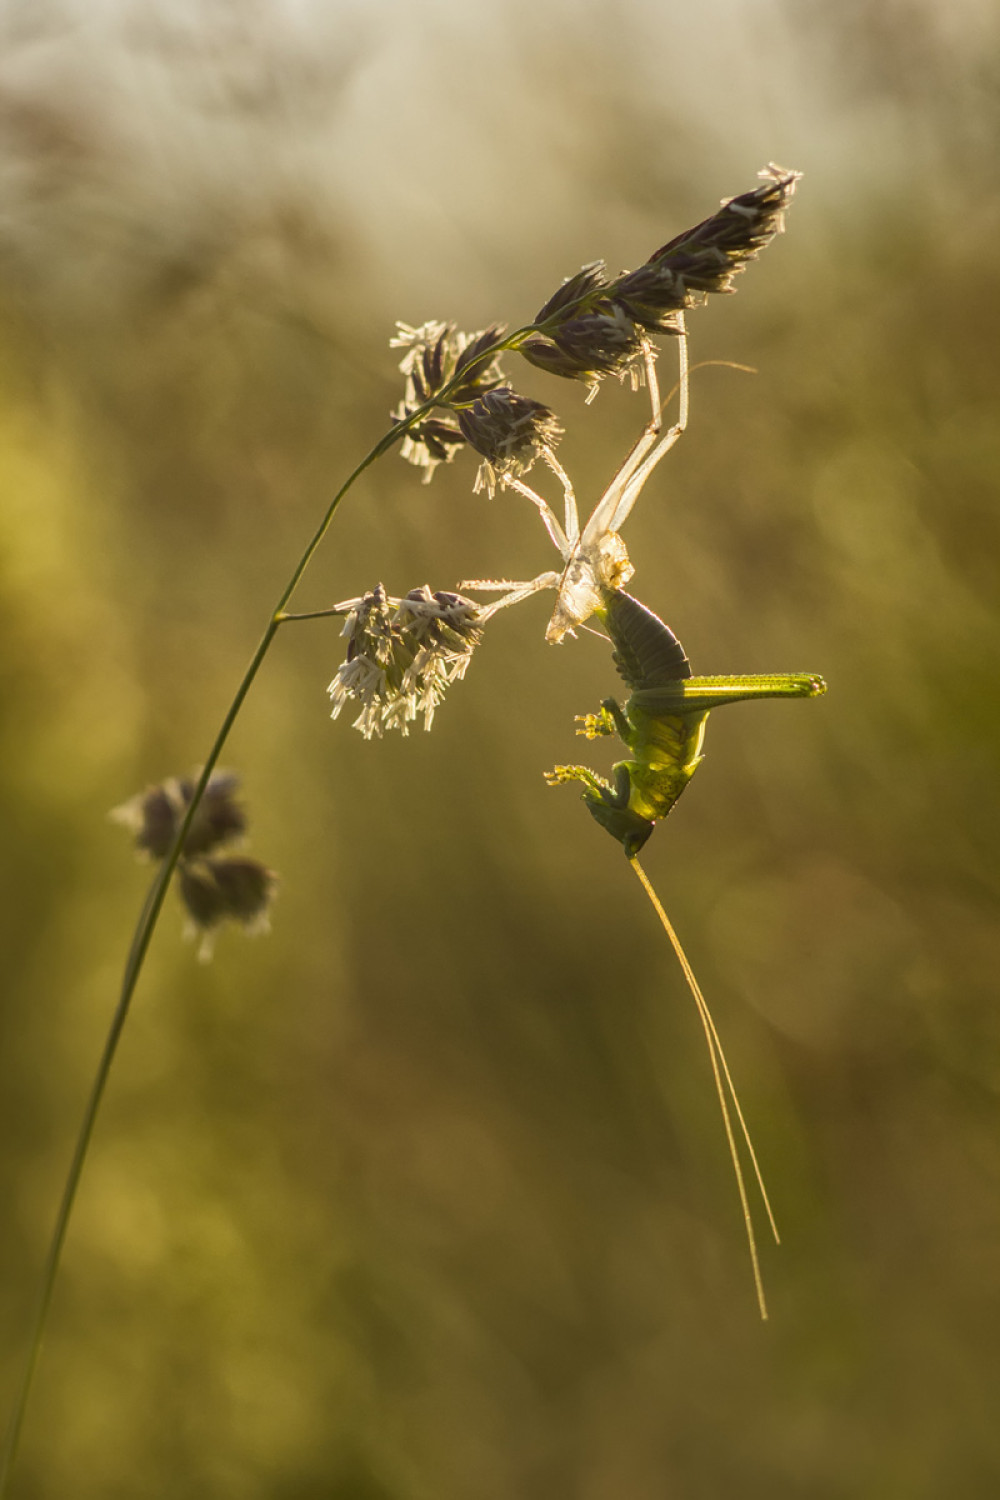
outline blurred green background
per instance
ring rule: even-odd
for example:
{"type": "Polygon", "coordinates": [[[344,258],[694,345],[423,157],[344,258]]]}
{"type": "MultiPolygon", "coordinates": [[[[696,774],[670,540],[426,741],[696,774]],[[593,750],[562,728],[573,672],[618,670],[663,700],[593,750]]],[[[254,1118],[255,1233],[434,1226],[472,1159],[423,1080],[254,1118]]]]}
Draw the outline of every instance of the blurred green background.
{"type": "MultiPolygon", "coordinates": [[[[1000,1127],[997,1044],[997,601],[998,15],[975,0],[709,0],[699,8],[669,3],[198,4],[6,5],[0,66],[0,535],[2,539],[3,931],[0,1390],[7,1409],[62,1179],[148,877],[105,811],[148,783],[198,765],[285,578],[336,484],[383,430],[401,387],[387,341],[394,319],[523,322],[585,260],[632,267],[775,160],[806,172],[782,238],[725,298],[691,316],[692,356],[755,365],[694,374],[690,431],[657,472],[627,530],[638,594],[671,622],[699,671],[821,670],[826,699],[728,710],[711,721],[706,767],[644,858],[716,1011],[785,1236],[763,1255],[773,1321],[761,1326],[702,1038],[679,972],[623,859],[567,790],[547,790],[541,772],[580,751],[571,720],[616,687],[608,650],[592,637],[546,648],[547,596],[499,618],[429,734],[371,744],[329,716],[325,689],[343,650],[335,624],[300,625],[282,633],[222,759],[243,774],[255,852],[283,874],[270,938],[224,934],[212,966],[199,966],[170,897],[106,1098],[68,1244],[14,1490],[24,1500],[201,1496],[299,1500],[548,1500],[993,1496],[1000,1492],[1000,1127]]],[[[384,581],[391,592],[473,576],[530,576],[554,561],[536,517],[518,497],[474,497],[468,454],[426,487],[392,454],[353,492],[298,599],[314,609],[384,581]]],[[[561,454],[584,502],[595,497],[643,423],[642,399],[610,386],[587,408],[580,389],[511,363],[519,387],[556,406],[569,429],[561,454]]]]}

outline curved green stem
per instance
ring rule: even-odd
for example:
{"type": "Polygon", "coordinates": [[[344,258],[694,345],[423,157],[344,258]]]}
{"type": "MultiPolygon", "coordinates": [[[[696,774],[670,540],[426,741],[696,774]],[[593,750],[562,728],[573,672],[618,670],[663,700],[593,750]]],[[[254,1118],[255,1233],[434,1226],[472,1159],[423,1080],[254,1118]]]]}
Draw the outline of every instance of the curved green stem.
{"type": "MultiPolygon", "coordinates": [[[[6,1496],[43,1339],[67,1232],[99,1109],[142,968],[173,872],[181,855],[187,833],[235,721],[285,615],[285,609],[328,530],[342,500],[361,475],[432,409],[446,401],[454,382],[450,382],[438,394],[388,430],[360,462],[337,491],[284,586],[209,751],[177,834],[149,889],[132,938],[117,1003],[87,1101],[44,1264],[39,1295],[30,1331],[28,1352],[17,1388],[0,1463],[0,1500],[6,1496]]],[[[535,329],[533,324],[505,337],[483,353],[480,363],[507,349],[514,349],[535,329]]],[[[468,369],[464,370],[460,379],[468,380],[468,369]]]]}

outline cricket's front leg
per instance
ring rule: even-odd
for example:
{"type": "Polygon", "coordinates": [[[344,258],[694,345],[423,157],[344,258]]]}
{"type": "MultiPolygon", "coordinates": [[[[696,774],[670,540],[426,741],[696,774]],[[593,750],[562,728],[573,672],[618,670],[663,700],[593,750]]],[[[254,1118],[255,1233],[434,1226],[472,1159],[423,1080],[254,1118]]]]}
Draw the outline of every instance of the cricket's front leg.
{"type": "Polygon", "coordinates": [[[582,798],[595,820],[619,841],[630,859],[635,856],[648,839],[654,828],[654,819],[634,810],[631,806],[632,788],[631,770],[635,762],[620,762],[613,767],[614,784],[609,783],[588,768],[580,766],[558,766],[546,774],[546,779],[551,786],[578,780],[584,787],[582,798]]]}
{"type": "Polygon", "coordinates": [[[629,807],[633,791],[632,772],[635,762],[617,762],[612,768],[613,786],[606,791],[603,799],[606,804],[616,809],[624,809],[629,807]]]}
{"type": "Polygon", "coordinates": [[[601,710],[604,717],[610,719],[618,736],[629,748],[633,747],[634,730],[625,712],[617,701],[611,697],[602,701],[601,710]]]}
{"type": "Polygon", "coordinates": [[[577,717],[576,722],[584,726],[576,732],[589,739],[616,734],[629,746],[632,729],[624,712],[615,699],[609,698],[602,701],[600,710],[596,713],[577,717]]]}
{"type": "Polygon", "coordinates": [[[582,726],[575,732],[579,735],[591,739],[615,734],[615,724],[611,715],[603,705],[599,712],[576,716],[576,722],[582,726]]]}
{"type": "Polygon", "coordinates": [[[552,786],[577,781],[583,783],[585,790],[585,796],[594,797],[602,801],[613,798],[614,794],[610,783],[589,768],[577,765],[558,765],[545,774],[545,781],[552,786]]]}
{"type": "Polygon", "coordinates": [[[617,810],[626,808],[629,804],[632,788],[631,777],[629,771],[630,762],[620,762],[613,767],[614,783],[609,782],[587,767],[579,766],[557,766],[544,775],[549,785],[557,785],[574,781],[582,782],[585,788],[584,797],[589,802],[597,801],[606,806],[617,810]]]}

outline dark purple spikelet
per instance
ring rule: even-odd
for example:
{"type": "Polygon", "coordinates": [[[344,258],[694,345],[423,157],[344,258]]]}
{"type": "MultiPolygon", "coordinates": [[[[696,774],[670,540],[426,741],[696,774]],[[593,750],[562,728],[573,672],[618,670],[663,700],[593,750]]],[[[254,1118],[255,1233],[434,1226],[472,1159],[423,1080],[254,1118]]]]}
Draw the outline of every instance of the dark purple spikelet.
{"type": "MultiPolygon", "coordinates": [[[[177,865],[178,892],[194,928],[204,935],[228,918],[248,928],[262,928],[277,886],[277,876],[255,859],[217,852],[246,833],[247,819],[243,805],[237,798],[240,782],[235,772],[217,771],[212,774],[189,827],[177,865]]],[[[160,785],[149,788],[113,811],[111,816],[130,829],[138,851],[161,861],[169,854],[194,794],[196,778],[172,778],[160,785]]],[[[202,944],[202,956],[209,956],[209,946],[202,944]]]]}
{"type": "MultiPolygon", "coordinates": [[[[172,778],[161,784],[149,788],[112,811],[112,817],[132,831],[137,850],[156,859],[164,858],[169,851],[192,798],[195,784],[194,778],[172,778]]],[[[212,776],[186,835],[183,854],[186,858],[206,853],[242,835],[246,827],[245,811],[237,798],[239,779],[233,772],[217,771],[212,776]]]]}
{"type": "MultiPolygon", "coordinates": [[[[245,810],[237,798],[240,782],[235,773],[215,772],[212,776],[197,809],[185,839],[184,856],[191,857],[208,853],[242,836],[246,830],[247,823],[245,810]]],[[[178,784],[186,808],[194,793],[194,780],[186,779],[178,784]]]]}
{"type": "Polygon", "coordinates": [[[570,317],[591,303],[607,288],[609,281],[603,261],[596,261],[586,265],[579,271],[566,279],[560,287],[543,305],[532,321],[539,326],[558,315],[569,312],[570,317]]]}
{"type": "Polygon", "coordinates": [[[733,291],[733,279],[783,227],[783,216],[801,174],[770,165],[761,172],[762,185],[725,202],[715,214],[663,245],[639,268],[609,280],[602,262],[592,263],[570,278],[545,303],[534,321],[545,328],[520,345],[520,352],[534,365],[557,375],[588,381],[593,387],[608,374],[620,376],[633,371],[645,354],[644,332],[671,335],[683,332],[682,312],[703,302],[707,294],[733,291]]]}
{"type": "Polygon", "coordinates": [[[644,353],[644,341],[633,320],[613,301],[603,300],[595,309],[567,319],[549,334],[533,336],[522,345],[520,351],[529,362],[551,373],[596,385],[606,375],[623,375],[641,363],[644,353]]]}
{"type": "Polygon", "coordinates": [[[470,406],[457,413],[459,426],[467,442],[483,459],[488,473],[485,481],[492,495],[497,478],[516,477],[529,471],[537,459],[544,453],[552,453],[563,435],[563,428],[551,409],[504,386],[486,393],[470,406]]]}
{"type": "Polygon", "coordinates": [[[660,247],[632,277],[644,277],[637,286],[630,285],[629,275],[617,282],[612,295],[625,306],[632,297],[641,308],[644,296],[650,306],[665,312],[695,305],[707,294],[732,292],[734,279],[783,228],[783,217],[801,174],[771,164],[759,174],[764,179],[758,187],[726,201],[715,214],[660,247]],[[658,273],[663,282],[658,292],[650,272],[658,273]]]}
{"type": "Polygon", "coordinates": [[[229,919],[247,927],[258,927],[265,921],[277,885],[277,876],[260,862],[248,857],[225,856],[183,862],[179,872],[180,894],[186,910],[196,928],[203,933],[229,919]]]}
{"type": "Polygon", "coordinates": [[[167,786],[154,786],[114,810],[112,816],[130,828],[138,851],[155,859],[163,858],[168,852],[176,834],[183,808],[178,799],[171,796],[167,786]]]}
{"type": "Polygon", "coordinates": [[[405,460],[425,470],[424,483],[429,482],[437,465],[449,462],[466,441],[453,410],[469,405],[501,384],[504,378],[497,357],[488,351],[503,336],[503,325],[495,324],[476,334],[461,333],[451,324],[432,322],[415,329],[401,323],[391,345],[407,350],[399,366],[406,379],[403,400],[392,414],[394,422],[404,421],[455,381],[440,414],[428,415],[409,428],[400,448],[405,460]]]}

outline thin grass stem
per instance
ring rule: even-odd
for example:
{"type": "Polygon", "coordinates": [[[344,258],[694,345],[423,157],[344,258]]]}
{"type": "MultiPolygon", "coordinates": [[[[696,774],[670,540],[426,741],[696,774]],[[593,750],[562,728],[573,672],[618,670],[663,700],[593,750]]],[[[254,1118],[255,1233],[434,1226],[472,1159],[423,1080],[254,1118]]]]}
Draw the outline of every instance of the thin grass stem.
{"type": "Polygon", "coordinates": [[[670,941],[696,1005],[705,1034],[716,1089],[739,1196],[747,1239],[756,1296],[761,1319],[768,1321],[768,1311],[755,1233],[743,1171],[726,1096],[728,1090],[752,1164],[755,1177],[775,1240],[779,1243],[779,1235],[754,1148],[715,1023],[682,945],[653,887],[638,860],[633,856],[629,861],[645,891],[670,941]]]}
{"type": "MultiPolygon", "coordinates": [[[[185,839],[236,719],[264,661],[279,626],[292,616],[285,615],[286,607],[327,532],[342,501],[361,475],[431,410],[446,400],[457,378],[405,418],[396,422],[361,460],[333,496],[321,520],[294,567],[278,599],[211,746],[172,845],[151,883],[131,940],[118,999],[84,1111],[42,1271],[40,1289],[29,1333],[29,1346],[17,1386],[0,1459],[0,1500],[6,1499],[45,1332],[67,1232],[100,1107],[131,1004],[170,881],[184,846],[185,839]]],[[[501,351],[514,348],[536,329],[531,326],[517,330],[484,351],[477,363],[484,363],[501,351]]],[[[460,378],[469,378],[467,369],[460,378]]]]}

